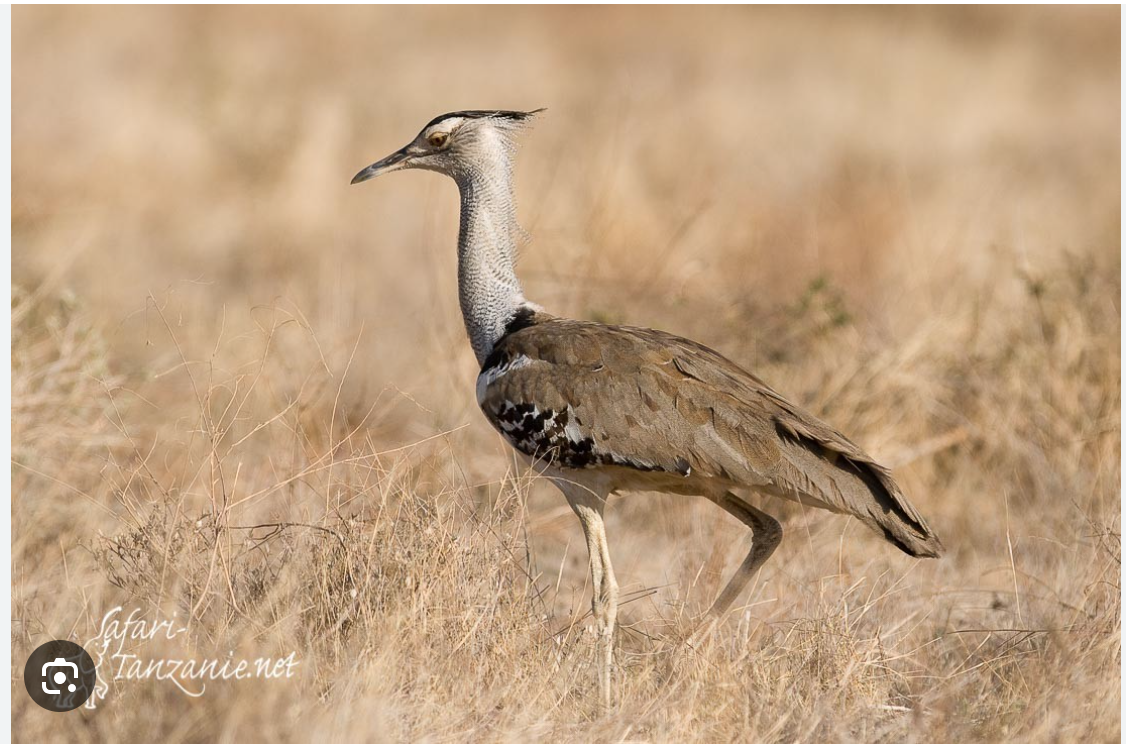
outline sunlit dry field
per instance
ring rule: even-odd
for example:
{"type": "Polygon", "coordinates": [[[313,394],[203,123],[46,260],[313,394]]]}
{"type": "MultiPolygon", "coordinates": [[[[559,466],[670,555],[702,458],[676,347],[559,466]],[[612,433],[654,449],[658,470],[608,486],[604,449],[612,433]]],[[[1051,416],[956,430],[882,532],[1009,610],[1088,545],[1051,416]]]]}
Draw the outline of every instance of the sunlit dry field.
{"type": "Polygon", "coordinates": [[[953,10],[591,9],[118,9],[18,7],[13,12],[12,336],[12,736],[21,741],[1118,741],[1120,737],[1120,44],[1118,8],[953,10]],[[745,554],[750,533],[707,501],[637,494],[612,500],[607,526],[623,598],[613,710],[601,710],[594,678],[586,551],[577,520],[552,486],[532,480],[476,409],[472,357],[456,302],[457,190],[435,174],[407,172],[349,188],[354,172],[406,143],[432,116],[458,108],[548,109],[524,137],[517,175],[521,223],[530,236],[519,263],[527,295],[557,314],[668,329],[719,349],[842,430],[890,467],[949,549],[940,561],[915,561],[848,519],[762,498],[762,508],[784,520],[788,537],[711,641],[691,655],[679,644],[745,554]],[[186,683],[102,676],[109,689],[95,709],[52,715],[30,702],[19,678],[30,650],[53,638],[89,641],[115,606],[186,628],[172,641],[127,642],[138,658],[297,657],[294,677],[186,683]]]}

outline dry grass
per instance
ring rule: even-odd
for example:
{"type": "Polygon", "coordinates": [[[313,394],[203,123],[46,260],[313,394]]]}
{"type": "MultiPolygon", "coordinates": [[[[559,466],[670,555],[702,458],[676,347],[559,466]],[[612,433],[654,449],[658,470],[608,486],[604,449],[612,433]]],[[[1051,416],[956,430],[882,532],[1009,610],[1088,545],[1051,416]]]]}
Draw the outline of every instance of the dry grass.
{"type": "Polygon", "coordinates": [[[1120,735],[1120,105],[1118,9],[858,10],[105,9],[18,7],[13,13],[13,663],[48,638],[88,639],[115,604],[180,621],[190,630],[173,644],[139,646],[146,656],[300,656],[294,680],[212,683],[202,698],[188,698],[167,683],[117,682],[99,708],[56,718],[28,702],[13,667],[13,735],[17,740],[864,741],[1119,741],[1120,735]],[[663,327],[722,349],[887,460],[950,548],[941,561],[916,563],[844,519],[765,501],[789,529],[786,541],[708,650],[687,658],[674,647],[744,553],[747,533],[704,502],[639,494],[613,503],[608,532],[625,598],[615,712],[598,713],[587,624],[586,560],[577,523],[553,488],[529,481],[475,410],[472,355],[464,341],[454,293],[454,188],[432,175],[407,174],[349,189],[347,179],[444,109],[551,106],[528,139],[518,175],[524,225],[535,238],[521,262],[528,295],[560,313],[663,327]]]}

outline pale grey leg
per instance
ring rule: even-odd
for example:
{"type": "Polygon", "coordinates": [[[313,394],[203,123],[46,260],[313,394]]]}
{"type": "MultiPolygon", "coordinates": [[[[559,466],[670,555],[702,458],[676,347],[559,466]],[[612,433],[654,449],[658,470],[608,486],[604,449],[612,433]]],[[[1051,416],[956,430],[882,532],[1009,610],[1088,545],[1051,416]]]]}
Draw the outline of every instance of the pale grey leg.
{"type": "Polygon", "coordinates": [[[612,705],[611,684],[613,635],[618,606],[618,586],[612,570],[603,518],[606,501],[606,494],[584,486],[559,480],[554,482],[561,489],[579,518],[587,543],[593,587],[592,608],[598,636],[598,660],[599,682],[602,702],[608,708],[612,705]]]}

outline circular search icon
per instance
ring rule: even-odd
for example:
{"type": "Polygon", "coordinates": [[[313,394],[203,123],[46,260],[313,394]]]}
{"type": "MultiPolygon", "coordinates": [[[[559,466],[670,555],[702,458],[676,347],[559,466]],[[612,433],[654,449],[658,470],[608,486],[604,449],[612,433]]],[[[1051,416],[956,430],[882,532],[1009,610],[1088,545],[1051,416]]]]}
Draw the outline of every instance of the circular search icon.
{"type": "Polygon", "coordinates": [[[81,646],[66,640],[55,640],[44,644],[35,649],[26,663],[24,673],[24,684],[33,701],[42,707],[54,712],[64,712],[72,710],[85,703],[93,691],[96,681],[96,670],[92,658],[81,646]]]}

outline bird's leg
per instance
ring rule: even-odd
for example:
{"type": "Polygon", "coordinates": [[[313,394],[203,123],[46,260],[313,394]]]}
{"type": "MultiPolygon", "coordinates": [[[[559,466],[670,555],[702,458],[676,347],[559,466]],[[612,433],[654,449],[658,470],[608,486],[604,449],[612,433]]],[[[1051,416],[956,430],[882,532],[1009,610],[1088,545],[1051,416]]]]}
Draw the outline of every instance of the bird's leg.
{"type": "Polygon", "coordinates": [[[597,630],[598,669],[601,697],[605,707],[611,707],[611,681],[613,636],[618,604],[618,588],[610,560],[603,518],[606,497],[580,487],[576,489],[568,487],[564,492],[571,506],[578,516],[583,529],[588,548],[593,586],[592,608],[597,630]]]}
{"type": "Polygon", "coordinates": [[[711,607],[702,626],[693,634],[689,641],[692,646],[698,645],[714,627],[719,618],[723,616],[757,571],[770,556],[781,542],[783,533],[782,527],[778,521],[731,492],[727,492],[713,501],[753,530],[752,544],[747,556],[711,607]]]}
{"type": "Polygon", "coordinates": [[[612,705],[611,684],[613,640],[618,608],[618,587],[610,561],[608,547],[603,526],[600,520],[601,538],[599,549],[602,556],[603,583],[602,588],[604,610],[600,634],[601,656],[601,687],[603,703],[608,710],[612,705]]]}

